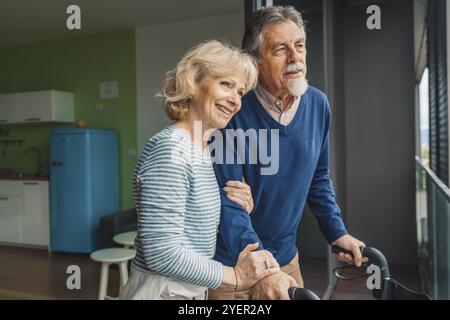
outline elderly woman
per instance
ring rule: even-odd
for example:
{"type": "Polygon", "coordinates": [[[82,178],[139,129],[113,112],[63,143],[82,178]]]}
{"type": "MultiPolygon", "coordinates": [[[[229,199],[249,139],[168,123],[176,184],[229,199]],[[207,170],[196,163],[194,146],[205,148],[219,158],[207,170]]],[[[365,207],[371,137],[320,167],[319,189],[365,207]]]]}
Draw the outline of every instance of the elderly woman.
{"type": "MultiPolygon", "coordinates": [[[[249,245],[242,251],[234,268],[225,266],[213,259],[216,246],[216,237],[220,216],[220,193],[206,143],[213,129],[224,128],[241,106],[241,97],[255,86],[257,79],[257,71],[251,57],[235,48],[213,40],[204,43],[188,51],[183,57],[174,70],[168,73],[161,95],[167,115],[175,122],[149,139],[135,169],[134,176],[135,199],[138,216],[138,236],[135,243],[137,254],[132,263],[130,279],[121,294],[121,299],[206,299],[208,288],[217,288],[222,285],[237,289],[249,288],[261,279],[279,271],[279,266],[268,251],[262,250],[256,251],[258,244],[249,245]]],[[[229,198],[236,201],[250,212],[253,206],[248,185],[235,181],[226,189],[229,198]]]]}

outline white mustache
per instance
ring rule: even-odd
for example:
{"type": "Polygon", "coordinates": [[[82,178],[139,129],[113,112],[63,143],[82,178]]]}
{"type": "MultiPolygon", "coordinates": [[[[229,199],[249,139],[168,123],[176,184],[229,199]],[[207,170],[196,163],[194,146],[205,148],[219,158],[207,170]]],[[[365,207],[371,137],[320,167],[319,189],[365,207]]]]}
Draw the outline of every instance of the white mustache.
{"type": "Polygon", "coordinates": [[[304,64],[300,63],[292,63],[287,65],[284,71],[285,74],[291,72],[295,72],[302,71],[304,68],[305,67],[304,64]]]}

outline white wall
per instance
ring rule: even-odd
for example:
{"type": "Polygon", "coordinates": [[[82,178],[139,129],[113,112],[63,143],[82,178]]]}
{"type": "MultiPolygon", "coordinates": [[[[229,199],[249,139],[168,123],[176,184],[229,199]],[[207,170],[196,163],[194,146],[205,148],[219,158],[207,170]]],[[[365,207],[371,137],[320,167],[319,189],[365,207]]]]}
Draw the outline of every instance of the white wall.
{"type": "Polygon", "coordinates": [[[137,81],[137,120],[138,150],[141,152],[147,140],[170,122],[164,111],[160,100],[154,97],[161,87],[165,73],[173,68],[188,48],[208,39],[227,40],[236,46],[240,47],[242,37],[244,29],[244,11],[238,13],[191,20],[182,21],[136,28],[136,59],[137,81]]]}

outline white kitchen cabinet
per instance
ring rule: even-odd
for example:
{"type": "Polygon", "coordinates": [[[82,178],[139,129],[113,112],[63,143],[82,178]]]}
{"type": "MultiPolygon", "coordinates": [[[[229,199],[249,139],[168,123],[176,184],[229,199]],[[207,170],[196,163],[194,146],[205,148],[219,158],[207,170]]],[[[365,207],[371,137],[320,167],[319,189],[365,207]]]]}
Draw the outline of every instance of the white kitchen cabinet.
{"type": "Polygon", "coordinates": [[[52,90],[47,90],[45,91],[39,91],[19,93],[17,95],[17,103],[19,110],[19,117],[18,122],[26,123],[35,122],[48,122],[52,121],[61,122],[74,122],[73,105],[73,94],[71,93],[52,90]]]}
{"type": "Polygon", "coordinates": [[[43,91],[24,92],[11,94],[0,94],[0,124],[3,123],[11,124],[16,123],[28,123],[51,122],[74,122],[74,102],[72,93],[53,90],[45,90],[43,91]]]}
{"type": "Polygon", "coordinates": [[[19,116],[18,118],[17,96],[16,94],[0,94],[0,124],[10,123],[14,123],[18,122],[19,116]]]}
{"type": "Polygon", "coordinates": [[[25,244],[41,245],[46,246],[49,244],[49,196],[48,192],[49,188],[47,181],[22,181],[21,218],[20,228],[22,237],[21,242],[25,244]]]}
{"type": "Polygon", "coordinates": [[[0,195],[0,242],[6,242],[19,243],[21,242],[20,227],[20,197],[11,195],[0,195]]]}
{"type": "Polygon", "coordinates": [[[0,180],[0,242],[15,244],[45,246],[49,245],[49,181],[15,180],[0,180]]]}
{"type": "Polygon", "coordinates": [[[12,195],[21,197],[22,191],[21,181],[17,180],[0,180],[0,195],[12,195]]]}

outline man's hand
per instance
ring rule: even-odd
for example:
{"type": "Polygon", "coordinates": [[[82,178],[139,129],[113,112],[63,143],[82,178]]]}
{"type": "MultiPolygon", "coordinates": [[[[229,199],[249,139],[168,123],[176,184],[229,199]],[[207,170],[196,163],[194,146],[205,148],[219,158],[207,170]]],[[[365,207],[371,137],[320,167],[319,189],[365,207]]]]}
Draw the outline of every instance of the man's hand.
{"type": "Polygon", "coordinates": [[[352,251],[353,257],[349,254],[344,253],[340,252],[337,256],[339,260],[350,264],[354,264],[359,267],[363,263],[367,262],[369,260],[366,258],[363,259],[361,252],[360,247],[365,245],[363,242],[347,234],[347,235],[342,236],[333,242],[332,245],[336,245],[342,248],[352,251]]]}
{"type": "Polygon", "coordinates": [[[262,279],[253,286],[250,292],[250,298],[253,300],[289,300],[288,289],[291,287],[297,286],[295,279],[283,272],[279,272],[272,275],[266,277],[262,279]]]}

